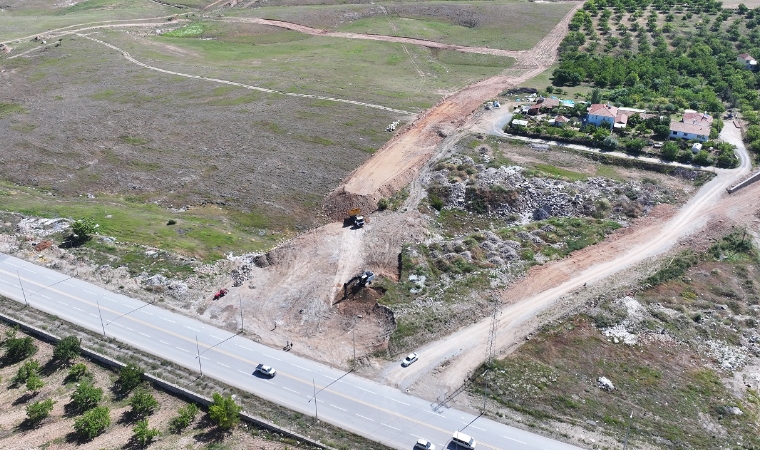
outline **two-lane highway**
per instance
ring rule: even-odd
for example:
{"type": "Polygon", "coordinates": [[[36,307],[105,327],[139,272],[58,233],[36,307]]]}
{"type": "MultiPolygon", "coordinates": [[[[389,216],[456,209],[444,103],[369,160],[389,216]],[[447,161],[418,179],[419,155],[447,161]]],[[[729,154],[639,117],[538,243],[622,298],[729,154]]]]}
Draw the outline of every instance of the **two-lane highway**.
{"type": "Polygon", "coordinates": [[[290,353],[264,346],[243,337],[190,318],[102,288],[4,254],[0,254],[0,294],[20,302],[28,301],[31,306],[98,333],[102,333],[141,350],[218,380],[294,410],[310,415],[318,414],[319,418],[340,427],[395,448],[410,449],[419,437],[430,440],[440,449],[448,448],[453,431],[463,430],[478,440],[478,448],[521,450],[541,449],[552,450],[577,449],[572,446],[453,409],[436,409],[429,402],[384,385],[302,358],[290,353]],[[277,368],[277,375],[271,379],[253,373],[260,362],[277,368]]]}

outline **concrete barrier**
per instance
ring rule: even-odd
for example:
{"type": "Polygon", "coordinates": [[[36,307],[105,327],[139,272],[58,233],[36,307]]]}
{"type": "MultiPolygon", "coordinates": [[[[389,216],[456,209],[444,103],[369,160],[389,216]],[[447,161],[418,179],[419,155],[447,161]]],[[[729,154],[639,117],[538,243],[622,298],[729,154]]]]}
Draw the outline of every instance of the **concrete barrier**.
{"type": "MultiPolygon", "coordinates": [[[[214,401],[197,393],[171,383],[146,372],[143,378],[152,383],[160,389],[183,398],[191,402],[208,407],[214,401]]],[[[330,450],[330,448],[321,443],[309,438],[280,427],[266,420],[253,416],[242,410],[240,416],[241,420],[256,426],[303,442],[318,448],[330,450]]],[[[21,330],[43,341],[54,344],[62,339],[58,336],[20,321],[4,314],[0,313],[0,320],[11,325],[18,325],[21,330]]],[[[95,362],[100,365],[119,370],[127,365],[86,348],[81,348],[81,355],[95,362]]]]}
{"type": "Polygon", "coordinates": [[[760,180],[760,170],[746,178],[740,182],[726,189],[730,195],[738,190],[748,186],[759,180],[760,180]]]}

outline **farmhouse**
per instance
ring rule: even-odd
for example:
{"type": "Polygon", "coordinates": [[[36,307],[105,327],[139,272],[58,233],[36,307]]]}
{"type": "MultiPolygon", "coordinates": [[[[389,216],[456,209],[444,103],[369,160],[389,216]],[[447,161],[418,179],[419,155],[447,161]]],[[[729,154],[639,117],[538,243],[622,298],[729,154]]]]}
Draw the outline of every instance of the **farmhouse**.
{"type": "Polygon", "coordinates": [[[554,120],[554,125],[560,127],[564,126],[565,124],[569,122],[568,118],[562,115],[558,115],[554,120]]]}
{"type": "Polygon", "coordinates": [[[547,98],[541,97],[537,99],[536,103],[529,108],[528,113],[530,115],[536,115],[540,113],[545,110],[551,110],[560,105],[560,100],[555,98],[547,98]]]}
{"type": "Polygon", "coordinates": [[[586,122],[598,126],[608,126],[611,128],[626,128],[629,113],[609,104],[593,104],[588,108],[588,112],[586,122]]]}
{"type": "Polygon", "coordinates": [[[705,112],[706,113],[700,113],[696,111],[692,110],[685,110],[683,115],[682,122],[687,123],[691,123],[704,124],[711,127],[713,121],[713,117],[705,112]]]}
{"type": "Polygon", "coordinates": [[[743,65],[745,69],[752,70],[757,70],[757,61],[748,54],[743,53],[737,56],[737,62],[743,65]]]}
{"type": "Polygon", "coordinates": [[[709,137],[711,129],[707,124],[679,122],[673,121],[670,125],[670,138],[674,138],[690,140],[706,141],[709,137]]]}

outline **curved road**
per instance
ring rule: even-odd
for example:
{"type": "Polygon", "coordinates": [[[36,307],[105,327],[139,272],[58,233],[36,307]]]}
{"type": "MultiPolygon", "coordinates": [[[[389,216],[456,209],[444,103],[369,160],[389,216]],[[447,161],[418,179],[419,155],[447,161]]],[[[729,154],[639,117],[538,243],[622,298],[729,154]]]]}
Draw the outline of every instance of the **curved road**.
{"type": "MultiPolygon", "coordinates": [[[[478,448],[526,450],[540,449],[569,450],[576,447],[453,409],[436,408],[427,401],[406,394],[400,391],[279,350],[266,347],[243,337],[189,318],[7,255],[0,253],[0,294],[23,303],[26,298],[31,306],[92,331],[106,335],[144,351],[239,388],[307,415],[318,413],[320,419],[394,448],[409,449],[420,436],[430,440],[440,449],[455,448],[448,442],[454,430],[463,430],[478,440],[478,448]],[[279,372],[272,380],[255,376],[253,372],[258,363],[272,364],[279,372]],[[312,398],[315,388],[317,408],[312,398]]],[[[396,363],[396,371],[405,371],[396,363]]]]}

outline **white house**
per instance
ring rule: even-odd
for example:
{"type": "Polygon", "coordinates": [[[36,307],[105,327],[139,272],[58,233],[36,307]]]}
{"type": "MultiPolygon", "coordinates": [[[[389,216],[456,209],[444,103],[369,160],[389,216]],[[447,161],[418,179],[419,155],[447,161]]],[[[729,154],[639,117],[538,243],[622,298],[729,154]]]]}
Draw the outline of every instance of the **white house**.
{"type": "Polygon", "coordinates": [[[609,104],[593,104],[587,109],[588,113],[586,119],[587,123],[599,126],[606,126],[612,128],[626,128],[628,117],[631,114],[626,110],[618,108],[609,104]]]}
{"type": "Polygon", "coordinates": [[[751,70],[755,70],[757,67],[757,61],[748,54],[744,53],[737,56],[737,62],[743,65],[745,69],[751,70]]]}
{"type": "Polygon", "coordinates": [[[689,140],[695,140],[703,142],[708,139],[711,131],[710,125],[698,123],[674,121],[670,125],[670,138],[684,139],[689,140]]]}

